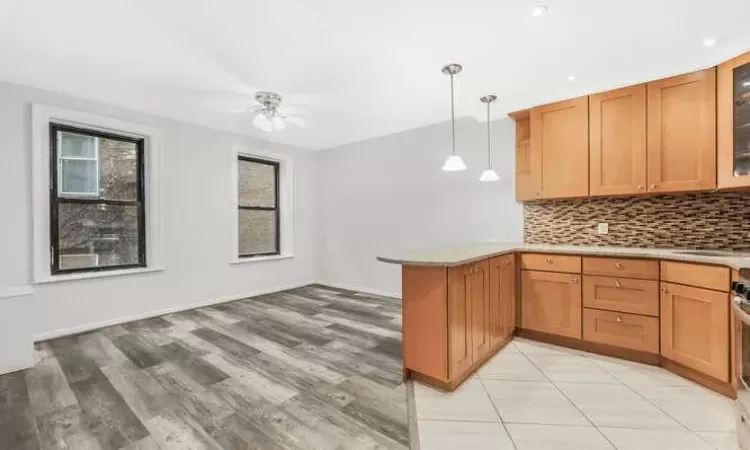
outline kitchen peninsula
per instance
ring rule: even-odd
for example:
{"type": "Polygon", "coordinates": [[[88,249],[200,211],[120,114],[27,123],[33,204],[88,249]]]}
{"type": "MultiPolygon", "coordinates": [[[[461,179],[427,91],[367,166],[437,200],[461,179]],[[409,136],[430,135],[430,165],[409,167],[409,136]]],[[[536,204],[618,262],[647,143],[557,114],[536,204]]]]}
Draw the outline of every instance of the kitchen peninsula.
{"type": "Polygon", "coordinates": [[[732,281],[750,276],[750,254],[699,250],[524,244],[483,243],[409,254],[377,257],[381,262],[402,265],[404,375],[445,390],[453,390],[516,335],[564,346],[660,366],[730,397],[736,396],[736,379],[734,367],[735,324],[730,311],[730,286],[732,281]]]}

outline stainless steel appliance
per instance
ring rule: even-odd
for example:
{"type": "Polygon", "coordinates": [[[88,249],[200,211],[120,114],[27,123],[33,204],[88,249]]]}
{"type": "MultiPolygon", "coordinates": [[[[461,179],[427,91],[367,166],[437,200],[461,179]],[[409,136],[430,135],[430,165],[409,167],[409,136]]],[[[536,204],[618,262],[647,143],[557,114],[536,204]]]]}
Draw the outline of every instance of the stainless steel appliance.
{"type": "Polygon", "coordinates": [[[750,450],[750,281],[743,280],[732,282],[732,307],[734,316],[737,321],[736,332],[736,353],[735,357],[738,383],[736,404],[737,420],[737,426],[736,430],[739,447],[743,450],[750,450]]]}

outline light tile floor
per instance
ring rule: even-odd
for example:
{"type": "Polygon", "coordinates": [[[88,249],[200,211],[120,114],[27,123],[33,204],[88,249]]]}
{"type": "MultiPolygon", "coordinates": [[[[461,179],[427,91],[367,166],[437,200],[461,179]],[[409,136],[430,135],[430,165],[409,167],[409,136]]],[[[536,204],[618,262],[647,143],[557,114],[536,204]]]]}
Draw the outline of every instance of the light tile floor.
{"type": "Polygon", "coordinates": [[[454,392],[448,395],[415,382],[414,391],[421,450],[463,449],[574,450],[618,449],[627,450],[684,450],[737,449],[734,432],[734,414],[732,401],[660,368],[516,338],[454,392]]]}

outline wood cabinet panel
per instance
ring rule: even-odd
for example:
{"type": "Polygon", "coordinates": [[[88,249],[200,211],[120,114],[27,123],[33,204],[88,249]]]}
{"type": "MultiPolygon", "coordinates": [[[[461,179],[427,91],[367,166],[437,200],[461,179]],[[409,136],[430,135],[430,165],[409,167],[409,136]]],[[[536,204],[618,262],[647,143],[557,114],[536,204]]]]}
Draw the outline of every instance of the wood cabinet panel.
{"type": "Polygon", "coordinates": [[[632,314],[583,308],[583,339],[590,341],[652,353],[659,353],[659,319],[655,317],[650,317],[632,314]]]}
{"type": "Polygon", "coordinates": [[[516,117],[516,200],[521,201],[532,200],[539,197],[541,186],[541,160],[540,155],[536,154],[532,155],[530,132],[530,119],[527,112],[526,116],[516,117]]]}
{"type": "Polygon", "coordinates": [[[511,336],[515,328],[516,297],[515,292],[516,274],[515,255],[510,254],[490,259],[489,296],[490,318],[490,340],[492,349],[497,348],[505,343],[511,336]]]}
{"type": "Polygon", "coordinates": [[[473,362],[471,291],[471,265],[465,265],[448,268],[447,324],[448,328],[448,375],[449,379],[459,378],[470,369],[473,362]]]}
{"type": "Polygon", "coordinates": [[[669,283],[662,283],[661,302],[661,352],[662,356],[724,382],[729,382],[729,299],[727,293],[669,283]]]}
{"type": "Polygon", "coordinates": [[[689,285],[709,289],[728,292],[730,288],[730,270],[724,267],[669,261],[661,261],[661,280],[668,282],[689,285]]]}
{"type": "Polygon", "coordinates": [[[522,271],[521,278],[522,313],[522,328],[553,334],[575,338],[581,338],[581,287],[579,275],[558,273],[527,271],[522,271]]]}
{"type": "Polygon", "coordinates": [[[439,380],[448,381],[447,354],[447,300],[446,268],[438,267],[402,266],[402,297],[403,351],[404,367],[410,370],[414,370],[439,380]]]}
{"type": "Polygon", "coordinates": [[[479,361],[486,357],[489,353],[491,349],[491,323],[489,290],[490,284],[490,262],[489,259],[473,264],[469,279],[471,283],[470,295],[470,299],[472,315],[472,363],[479,361]]]}
{"type": "Polygon", "coordinates": [[[671,192],[705,190],[716,188],[716,72],[714,67],[705,70],[647,83],[647,130],[648,139],[647,144],[648,192],[671,192]]]}
{"type": "MultiPolygon", "coordinates": [[[[588,133],[588,97],[579,98],[532,108],[530,115],[531,139],[530,158],[540,158],[541,175],[541,198],[586,197],[589,193],[589,184],[588,177],[580,172],[588,173],[589,156],[588,133]]],[[[532,170],[537,167],[532,163],[532,170]]]]}
{"type": "Polygon", "coordinates": [[[521,257],[521,267],[526,270],[547,271],[554,272],[577,273],[581,272],[581,256],[560,255],[546,254],[524,253],[521,257]]]}
{"type": "Polygon", "coordinates": [[[585,275],[583,279],[583,303],[585,307],[636,314],[659,316],[659,282],[655,280],[647,280],[593,276],[585,275]]]}
{"type": "Polygon", "coordinates": [[[622,258],[583,257],[582,267],[583,274],[631,278],[635,278],[655,280],[659,280],[659,261],[655,260],[645,260],[622,258]]]}
{"type": "Polygon", "coordinates": [[[750,187],[750,128],[750,86],[744,84],[750,81],[750,51],[718,65],[717,74],[717,129],[718,175],[717,184],[719,189],[728,189],[750,187]]]}
{"type": "Polygon", "coordinates": [[[646,178],[646,85],[642,84],[589,96],[589,135],[590,157],[590,196],[636,194],[645,192],[646,178]]]}

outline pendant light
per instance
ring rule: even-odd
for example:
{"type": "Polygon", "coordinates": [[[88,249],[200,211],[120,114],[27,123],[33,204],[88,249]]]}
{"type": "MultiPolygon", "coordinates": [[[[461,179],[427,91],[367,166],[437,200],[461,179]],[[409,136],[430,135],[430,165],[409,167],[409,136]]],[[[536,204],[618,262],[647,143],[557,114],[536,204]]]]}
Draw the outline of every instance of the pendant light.
{"type": "Polygon", "coordinates": [[[487,95],[480,98],[481,102],[486,104],[487,108],[487,132],[488,154],[488,166],[482,173],[479,179],[482,182],[490,182],[499,180],[499,177],[492,167],[491,156],[491,133],[490,110],[491,103],[497,100],[497,95],[487,95]]]}
{"type": "Polygon", "coordinates": [[[443,73],[450,76],[451,84],[451,111],[452,133],[452,154],[446,160],[442,168],[443,171],[463,171],[467,168],[462,158],[456,154],[455,114],[454,85],[454,76],[458,74],[463,70],[461,65],[457,64],[450,64],[445,66],[442,70],[443,73]]]}

